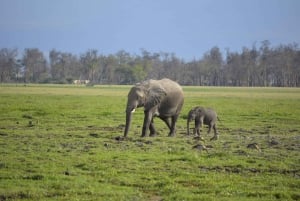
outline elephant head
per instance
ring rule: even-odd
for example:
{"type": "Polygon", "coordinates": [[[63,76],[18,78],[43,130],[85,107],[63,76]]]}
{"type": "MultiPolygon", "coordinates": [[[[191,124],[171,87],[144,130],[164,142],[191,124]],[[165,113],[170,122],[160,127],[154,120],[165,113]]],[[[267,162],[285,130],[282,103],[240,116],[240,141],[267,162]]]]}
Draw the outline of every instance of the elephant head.
{"type": "Polygon", "coordinates": [[[159,104],[166,94],[166,93],[162,87],[158,85],[153,85],[148,82],[145,82],[137,84],[133,87],[132,87],[128,94],[128,97],[126,109],[126,123],[125,128],[124,135],[126,138],[130,127],[132,117],[132,113],[134,112],[136,108],[143,107],[144,107],[145,112],[151,110],[156,106],[159,104]]]}
{"type": "Polygon", "coordinates": [[[129,114],[134,112],[136,108],[144,106],[145,104],[146,89],[142,86],[135,85],[137,86],[132,87],[129,93],[128,94],[128,99],[126,109],[126,114],[129,114]]]}
{"type": "MultiPolygon", "coordinates": [[[[190,135],[190,122],[194,120],[195,120],[195,124],[200,124],[200,126],[203,122],[205,118],[205,110],[206,112],[205,108],[198,106],[190,110],[188,115],[187,122],[187,134],[190,135]]],[[[194,130],[194,134],[196,134],[196,128],[194,130]]],[[[196,125],[194,126],[196,127],[196,125]]]]}
{"type": "Polygon", "coordinates": [[[187,121],[187,135],[190,135],[190,129],[189,124],[190,126],[190,122],[194,120],[196,116],[196,108],[194,108],[190,110],[188,114],[187,121]]]}

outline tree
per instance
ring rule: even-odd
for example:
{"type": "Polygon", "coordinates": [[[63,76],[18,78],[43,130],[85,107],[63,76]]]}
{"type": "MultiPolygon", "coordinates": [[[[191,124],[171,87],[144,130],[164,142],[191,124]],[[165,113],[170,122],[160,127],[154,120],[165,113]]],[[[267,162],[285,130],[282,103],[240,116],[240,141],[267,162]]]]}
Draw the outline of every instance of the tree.
{"type": "Polygon", "coordinates": [[[238,53],[227,52],[226,65],[228,75],[229,79],[228,81],[228,85],[235,86],[241,86],[242,84],[241,78],[243,73],[241,70],[240,66],[242,65],[241,59],[238,53]]]}
{"type": "Polygon", "coordinates": [[[88,50],[85,54],[81,55],[81,63],[83,67],[82,72],[83,73],[81,77],[85,77],[84,78],[89,80],[93,83],[97,81],[95,80],[97,76],[96,75],[97,71],[101,71],[100,66],[101,68],[100,64],[97,50],[88,50]]]}
{"type": "Polygon", "coordinates": [[[51,50],[49,54],[50,62],[50,69],[51,75],[53,80],[60,81],[62,81],[65,77],[65,73],[62,64],[62,57],[61,55],[62,53],[55,50],[51,50]]]}
{"type": "Polygon", "coordinates": [[[299,63],[299,58],[296,44],[292,44],[288,45],[281,45],[273,51],[274,57],[273,55],[272,62],[273,60],[272,67],[273,65],[272,73],[274,74],[274,78],[275,86],[287,87],[295,86],[293,87],[297,86],[297,81],[299,78],[299,72],[300,68],[299,63]]]}
{"type": "Polygon", "coordinates": [[[17,59],[18,52],[17,49],[12,49],[4,48],[0,50],[0,80],[1,84],[3,82],[18,81],[18,79],[21,75],[20,74],[20,67],[19,63],[17,59]]]}
{"type": "Polygon", "coordinates": [[[213,47],[209,52],[205,54],[203,58],[204,66],[203,72],[207,83],[207,85],[214,86],[219,86],[221,82],[222,73],[223,61],[222,55],[219,48],[217,47],[213,47]]]}
{"type": "Polygon", "coordinates": [[[115,74],[115,69],[116,69],[118,65],[118,61],[115,55],[110,54],[112,55],[105,56],[107,57],[102,57],[101,59],[102,67],[103,65],[102,71],[100,75],[99,82],[102,84],[110,84],[114,83],[115,79],[114,80],[115,74]]]}
{"type": "Polygon", "coordinates": [[[51,50],[49,55],[50,61],[50,70],[53,82],[58,83],[68,83],[72,82],[72,80],[76,79],[80,79],[80,77],[82,73],[82,66],[77,56],[70,53],[60,52],[55,50],[51,50]]]}
{"type": "Polygon", "coordinates": [[[40,50],[36,48],[31,48],[33,49],[25,49],[24,55],[23,57],[23,61],[25,76],[25,82],[34,82],[32,83],[38,82],[42,82],[43,80],[41,79],[46,79],[48,75],[47,62],[43,54],[40,50]]]}
{"type": "Polygon", "coordinates": [[[271,63],[270,57],[271,59],[270,55],[272,50],[270,48],[270,42],[267,40],[263,41],[262,40],[262,45],[260,48],[260,59],[259,63],[260,69],[260,86],[269,86],[269,75],[268,77],[270,70],[270,61],[271,63]]]}

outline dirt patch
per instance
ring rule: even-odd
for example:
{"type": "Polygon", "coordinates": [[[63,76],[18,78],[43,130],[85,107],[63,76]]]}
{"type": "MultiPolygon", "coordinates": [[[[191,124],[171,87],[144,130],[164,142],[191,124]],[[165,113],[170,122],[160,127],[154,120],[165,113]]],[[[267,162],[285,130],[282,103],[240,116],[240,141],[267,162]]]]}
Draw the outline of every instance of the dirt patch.
{"type": "Polygon", "coordinates": [[[3,132],[0,132],[0,136],[8,136],[8,134],[3,132]]]}
{"type": "Polygon", "coordinates": [[[96,133],[90,133],[89,135],[92,137],[96,138],[100,138],[100,134],[96,133]]]}

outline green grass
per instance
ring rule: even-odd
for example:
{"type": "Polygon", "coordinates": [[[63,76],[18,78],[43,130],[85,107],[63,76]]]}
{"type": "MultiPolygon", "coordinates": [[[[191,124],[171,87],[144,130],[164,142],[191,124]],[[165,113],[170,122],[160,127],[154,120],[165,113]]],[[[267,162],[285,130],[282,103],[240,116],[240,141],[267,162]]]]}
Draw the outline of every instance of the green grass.
{"type": "Polygon", "coordinates": [[[0,85],[0,200],[171,200],[300,200],[300,90],[296,88],[250,88],[206,87],[184,87],[185,101],[181,117],[178,121],[177,136],[173,138],[167,137],[168,131],[165,125],[157,118],[155,122],[159,135],[153,138],[140,138],[144,110],[138,109],[134,114],[128,140],[119,141],[114,138],[123,135],[125,119],[125,108],[129,86],[111,86],[77,87],[65,85],[0,85]],[[218,112],[221,120],[218,124],[220,135],[219,141],[209,141],[210,136],[205,135],[207,128],[203,128],[205,143],[186,136],[186,116],[189,110],[196,105],[212,107],[218,112]],[[191,148],[198,143],[211,147],[207,152],[191,148]],[[261,150],[246,148],[249,143],[257,143],[261,150]]]}

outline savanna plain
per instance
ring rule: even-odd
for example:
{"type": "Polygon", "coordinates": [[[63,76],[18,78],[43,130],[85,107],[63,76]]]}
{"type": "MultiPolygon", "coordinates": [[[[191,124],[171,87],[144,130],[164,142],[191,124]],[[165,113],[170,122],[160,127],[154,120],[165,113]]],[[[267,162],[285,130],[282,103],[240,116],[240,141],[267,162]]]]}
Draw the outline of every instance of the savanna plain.
{"type": "Polygon", "coordinates": [[[167,137],[168,129],[160,119],[153,119],[159,134],[155,137],[140,138],[143,121],[143,109],[136,109],[127,140],[122,138],[124,129],[127,94],[131,86],[96,86],[92,87],[63,85],[12,85],[0,85],[0,200],[148,200],[152,201],[167,200],[203,200],[207,201],[220,200],[263,200],[300,200],[300,88],[241,88],[219,87],[184,87],[185,101],[181,115],[178,120],[176,137],[167,137]],[[198,105],[214,108],[222,121],[218,121],[219,140],[209,141],[212,136],[206,135],[207,127],[201,128],[205,142],[186,134],[186,117],[189,110],[198,105]]]}

